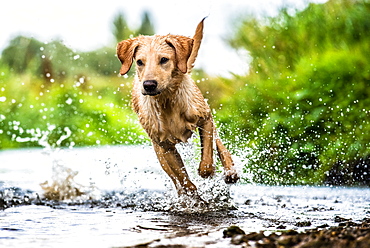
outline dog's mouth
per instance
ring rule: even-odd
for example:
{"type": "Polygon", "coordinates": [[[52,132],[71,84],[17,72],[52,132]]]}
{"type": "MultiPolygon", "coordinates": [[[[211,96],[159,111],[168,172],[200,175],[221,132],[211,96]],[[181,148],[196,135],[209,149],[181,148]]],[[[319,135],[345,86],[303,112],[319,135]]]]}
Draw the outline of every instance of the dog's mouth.
{"type": "Polygon", "coordinates": [[[152,92],[143,91],[142,93],[143,95],[154,96],[158,95],[162,92],[158,91],[152,92]]]}

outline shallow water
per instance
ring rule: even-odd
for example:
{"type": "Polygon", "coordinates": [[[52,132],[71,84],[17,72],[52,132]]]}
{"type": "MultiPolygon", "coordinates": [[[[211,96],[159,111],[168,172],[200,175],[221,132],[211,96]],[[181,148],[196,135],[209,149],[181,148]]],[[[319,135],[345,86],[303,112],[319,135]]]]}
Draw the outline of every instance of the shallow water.
{"type": "Polygon", "coordinates": [[[62,150],[29,149],[0,152],[0,185],[1,199],[6,200],[16,196],[23,199],[27,196],[33,204],[7,208],[0,212],[0,247],[128,247],[146,243],[150,247],[173,244],[191,247],[233,247],[228,239],[223,239],[223,230],[230,225],[237,225],[247,232],[258,231],[270,231],[292,229],[302,230],[325,225],[336,225],[335,216],[359,221],[370,216],[370,188],[309,187],[278,187],[238,184],[230,187],[223,184],[220,177],[204,181],[197,178],[195,168],[189,168],[190,173],[202,194],[211,203],[212,209],[195,210],[181,204],[177,199],[171,183],[161,170],[154,153],[150,147],[101,147],[99,148],[78,148],[62,150]],[[68,182],[87,194],[69,200],[52,202],[37,206],[37,194],[44,194],[39,183],[63,180],[66,172],[74,174],[79,173],[68,182]]]}

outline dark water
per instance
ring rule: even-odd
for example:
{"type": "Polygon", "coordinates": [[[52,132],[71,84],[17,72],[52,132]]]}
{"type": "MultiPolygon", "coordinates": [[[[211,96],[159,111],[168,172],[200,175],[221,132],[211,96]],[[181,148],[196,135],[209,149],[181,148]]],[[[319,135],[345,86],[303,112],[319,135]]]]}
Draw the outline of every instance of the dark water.
{"type": "Polygon", "coordinates": [[[75,149],[54,151],[42,149],[7,151],[0,152],[0,189],[2,203],[20,205],[0,211],[0,247],[128,247],[146,243],[150,247],[160,247],[160,245],[184,245],[188,247],[232,247],[229,239],[223,239],[223,230],[231,225],[237,225],[247,232],[262,230],[266,232],[291,229],[302,230],[325,225],[336,225],[338,217],[358,221],[370,216],[370,190],[366,188],[310,187],[278,187],[238,184],[230,187],[223,184],[220,177],[212,180],[199,180],[191,163],[189,170],[203,196],[211,202],[209,208],[197,209],[188,202],[177,199],[171,184],[160,168],[151,149],[147,147],[107,147],[103,148],[75,149]],[[81,189],[83,195],[60,201],[45,201],[42,197],[43,191],[39,184],[45,182],[81,189]]]}

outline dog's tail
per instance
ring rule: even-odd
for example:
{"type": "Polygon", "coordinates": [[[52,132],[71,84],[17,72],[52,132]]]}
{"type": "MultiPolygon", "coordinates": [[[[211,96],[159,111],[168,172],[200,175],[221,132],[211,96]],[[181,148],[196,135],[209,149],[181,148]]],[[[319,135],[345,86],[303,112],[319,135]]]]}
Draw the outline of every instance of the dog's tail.
{"type": "Polygon", "coordinates": [[[196,29],[195,35],[193,37],[193,44],[192,51],[187,62],[187,71],[189,74],[194,66],[195,61],[198,54],[198,51],[200,47],[203,36],[203,32],[204,20],[208,17],[206,17],[202,19],[202,20],[198,25],[196,29]]]}

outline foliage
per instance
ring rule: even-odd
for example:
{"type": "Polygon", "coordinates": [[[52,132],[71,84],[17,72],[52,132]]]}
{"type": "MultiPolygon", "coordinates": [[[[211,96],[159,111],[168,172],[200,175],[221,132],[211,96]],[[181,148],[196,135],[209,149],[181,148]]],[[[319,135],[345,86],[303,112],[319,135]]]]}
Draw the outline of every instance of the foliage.
{"type": "Polygon", "coordinates": [[[53,147],[65,146],[65,147],[99,145],[136,144],[146,143],[147,139],[130,108],[129,83],[121,78],[112,78],[96,77],[80,78],[73,83],[56,81],[46,88],[37,88],[42,82],[32,79],[26,75],[22,77],[15,77],[8,71],[1,70],[0,79],[1,90],[0,109],[0,147],[5,148],[30,147],[34,146],[53,147]]]}
{"type": "Polygon", "coordinates": [[[370,128],[370,58],[369,54],[370,40],[369,34],[370,30],[370,5],[367,1],[333,0],[323,4],[310,4],[305,10],[290,14],[292,10],[282,9],[277,17],[268,18],[263,21],[250,17],[244,21],[230,43],[237,48],[247,49],[253,58],[249,76],[235,76],[232,81],[241,87],[218,114],[218,118],[235,132],[245,136],[245,146],[253,147],[256,152],[250,155],[250,162],[245,169],[253,174],[253,181],[262,183],[283,184],[322,183],[331,168],[338,163],[348,167],[353,161],[369,156],[370,128]]]}
{"type": "Polygon", "coordinates": [[[152,21],[151,23],[151,18],[149,12],[144,12],[142,16],[142,22],[138,30],[136,35],[154,35],[155,33],[154,27],[152,21]]]}
{"type": "MultiPolygon", "coordinates": [[[[335,171],[346,171],[370,181],[368,170],[370,134],[370,58],[368,50],[370,46],[370,5],[368,1],[332,0],[324,4],[309,4],[307,8],[300,11],[283,8],[278,16],[261,19],[245,15],[230,43],[233,47],[247,50],[253,59],[249,75],[234,75],[230,78],[211,78],[200,70],[193,70],[193,76],[213,110],[222,137],[226,140],[229,147],[245,164],[244,170],[250,174],[246,181],[271,184],[321,184],[335,171]]],[[[143,144],[149,142],[130,107],[130,93],[132,77],[122,78],[117,77],[120,65],[115,56],[115,45],[88,52],[78,52],[67,47],[57,39],[47,44],[22,35],[12,40],[7,48],[3,50],[0,62],[0,149],[39,146],[79,146],[113,144],[143,144]]],[[[112,30],[116,42],[139,34],[153,34],[154,29],[148,13],[144,13],[141,27],[129,29],[123,14],[118,14],[114,20],[112,30]]]]}
{"type": "Polygon", "coordinates": [[[151,17],[149,12],[144,12],[142,16],[141,26],[137,29],[130,29],[128,26],[123,13],[119,12],[114,19],[113,24],[113,34],[117,43],[123,40],[131,38],[140,35],[152,35],[155,33],[154,26],[151,20],[151,17]]]}
{"type": "MultiPolygon", "coordinates": [[[[43,43],[33,38],[18,36],[11,41],[8,47],[2,51],[0,63],[0,149],[39,146],[77,146],[117,144],[141,144],[149,142],[137,122],[137,119],[130,108],[129,92],[131,79],[121,78],[117,76],[120,67],[120,63],[115,56],[115,45],[88,52],[78,52],[66,46],[60,40],[55,40],[49,43],[43,43]]],[[[139,32],[146,34],[154,31],[149,13],[144,13],[142,23],[137,32],[127,26],[123,14],[119,15],[114,22],[116,39],[126,38],[139,32]]]]}
{"type": "Polygon", "coordinates": [[[10,67],[16,73],[23,73],[29,67],[31,63],[39,53],[42,46],[41,42],[40,42],[33,38],[29,38],[22,36],[17,37],[11,40],[9,46],[3,50],[2,55],[2,62],[10,67]]]}
{"type": "Polygon", "coordinates": [[[65,46],[61,41],[57,40],[47,43],[43,43],[35,39],[22,36],[18,36],[11,40],[9,46],[2,51],[1,61],[4,67],[9,67],[11,72],[17,74],[29,74],[36,78],[43,78],[46,84],[57,79],[63,79],[74,76],[87,75],[111,75],[113,71],[118,71],[119,65],[115,59],[115,48],[102,48],[98,50],[90,52],[79,53],[65,46]]]}
{"type": "Polygon", "coordinates": [[[130,30],[128,26],[123,13],[121,12],[117,14],[113,22],[113,34],[117,43],[123,40],[130,38],[130,34],[131,36],[134,32],[130,30]]]}

